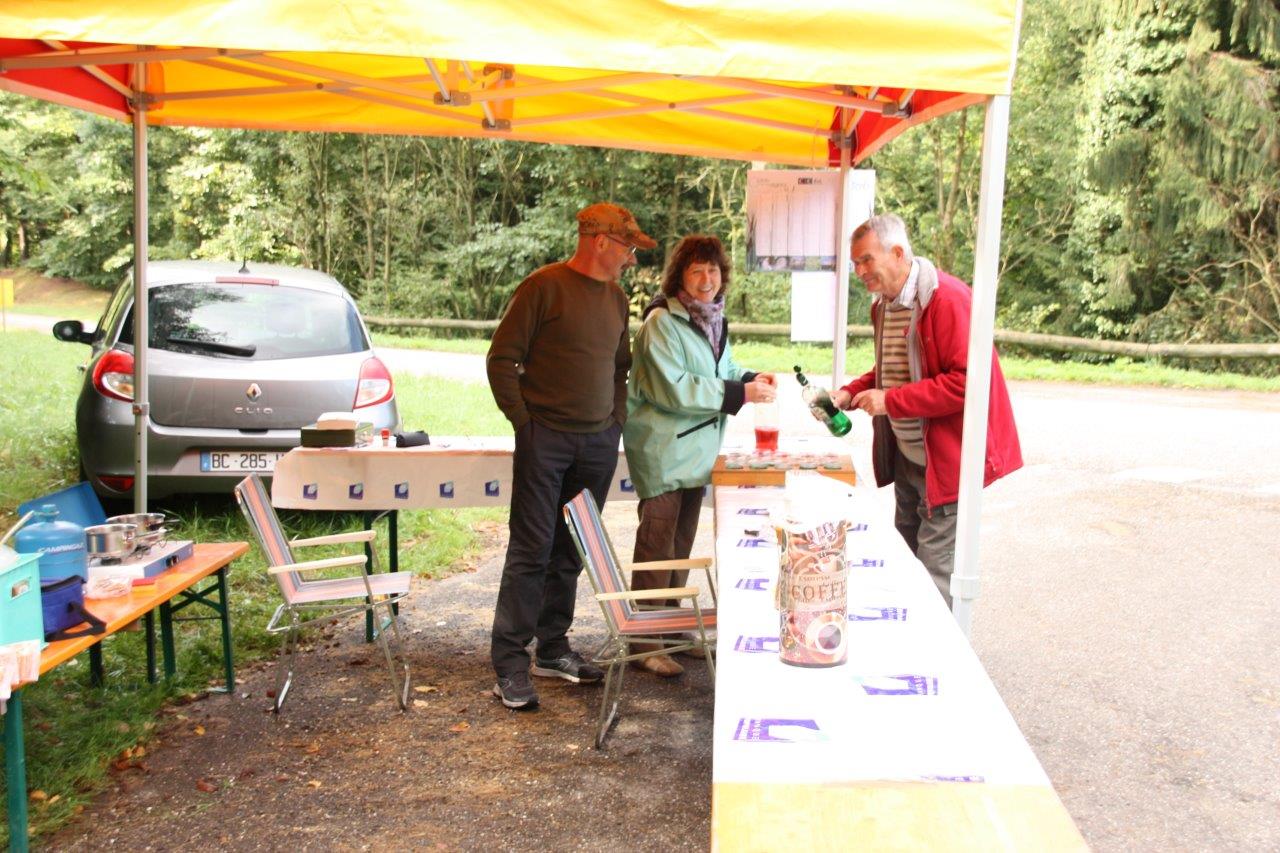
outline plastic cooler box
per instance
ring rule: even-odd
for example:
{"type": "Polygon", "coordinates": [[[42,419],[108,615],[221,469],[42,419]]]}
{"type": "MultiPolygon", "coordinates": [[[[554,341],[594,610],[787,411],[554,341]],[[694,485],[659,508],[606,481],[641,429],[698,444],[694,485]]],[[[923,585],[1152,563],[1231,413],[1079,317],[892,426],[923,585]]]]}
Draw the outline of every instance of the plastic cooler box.
{"type": "Polygon", "coordinates": [[[39,569],[39,554],[20,554],[12,565],[0,571],[0,645],[30,640],[44,640],[39,569]]]}

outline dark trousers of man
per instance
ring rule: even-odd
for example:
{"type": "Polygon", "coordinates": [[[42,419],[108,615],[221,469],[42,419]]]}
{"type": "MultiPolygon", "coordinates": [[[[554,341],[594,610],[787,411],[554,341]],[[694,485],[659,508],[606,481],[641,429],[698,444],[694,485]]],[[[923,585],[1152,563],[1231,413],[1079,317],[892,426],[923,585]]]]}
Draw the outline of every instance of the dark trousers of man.
{"type": "Polygon", "coordinates": [[[508,546],[492,628],[490,657],[498,676],[508,676],[529,667],[528,643],[536,637],[538,657],[548,661],[570,652],[566,634],[572,622],[581,563],[563,519],[562,506],[586,488],[590,489],[598,506],[602,509],[617,465],[621,427],[615,424],[598,433],[562,432],[531,421],[516,432],[508,546]]]}
{"type": "Polygon", "coordinates": [[[950,580],[953,572],[957,521],[957,503],[951,503],[929,508],[926,499],[925,467],[911,462],[903,453],[897,452],[894,460],[895,512],[895,526],[908,546],[929,572],[946,603],[947,607],[951,608],[950,580]]]}

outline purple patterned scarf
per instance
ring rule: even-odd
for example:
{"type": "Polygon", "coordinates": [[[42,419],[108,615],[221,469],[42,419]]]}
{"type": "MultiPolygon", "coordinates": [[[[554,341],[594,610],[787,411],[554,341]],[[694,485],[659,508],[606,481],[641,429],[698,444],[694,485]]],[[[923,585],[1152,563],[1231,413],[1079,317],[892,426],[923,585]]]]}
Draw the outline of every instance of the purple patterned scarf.
{"type": "Polygon", "coordinates": [[[681,290],[676,294],[678,299],[687,310],[695,327],[701,331],[711,344],[714,356],[717,361],[722,353],[723,311],[724,306],[721,295],[709,303],[703,302],[681,290]]]}

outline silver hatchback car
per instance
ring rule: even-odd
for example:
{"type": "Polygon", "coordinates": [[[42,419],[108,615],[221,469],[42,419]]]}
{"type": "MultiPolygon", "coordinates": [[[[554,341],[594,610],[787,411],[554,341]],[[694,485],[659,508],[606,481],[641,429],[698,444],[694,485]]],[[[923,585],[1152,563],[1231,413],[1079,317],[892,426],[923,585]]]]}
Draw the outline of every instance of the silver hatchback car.
{"type": "MultiPolygon", "coordinates": [[[[280,456],[300,443],[300,429],[328,411],[353,411],[376,429],[398,429],[399,421],[391,374],[376,356],[354,302],[338,280],[320,272],[284,266],[193,261],[158,261],[148,265],[150,407],[148,496],[161,497],[174,493],[227,492],[249,472],[269,474],[280,456]]],[[[63,321],[54,326],[55,337],[92,347],[76,411],[77,437],[83,473],[100,496],[117,499],[131,495],[134,483],[133,352],[133,287],[131,279],[116,289],[95,331],[87,332],[79,321],[63,321]]]]}

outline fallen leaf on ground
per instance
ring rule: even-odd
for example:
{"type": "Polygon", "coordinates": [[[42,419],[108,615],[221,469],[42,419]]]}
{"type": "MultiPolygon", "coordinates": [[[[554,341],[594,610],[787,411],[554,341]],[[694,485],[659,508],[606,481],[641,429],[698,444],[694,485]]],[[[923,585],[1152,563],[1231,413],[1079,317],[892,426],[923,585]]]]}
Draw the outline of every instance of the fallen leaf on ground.
{"type": "Polygon", "coordinates": [[[439,687],[435,685],[419,685],[414,687],[414,691],[420,693],[430,693],[439,691],[439,687]]]}
{"type": "Polygon", "coordinates": [[[304,750],[306,753],[313,754],[318,753],[320,750],[319,742],[313,741],[305,745],[304,750]]]}
{"type": "Polygon", "coordinates": [[[205,793],[211,793],[216,792],[217,788],[215,784],[204,779],[198,779],[195,786],[199,790],[205,793]]]}
{"type": "Polygon", "coordinates": [[[425,700],[419,699],[413,699],[413,707],[429,707],[429,703],[425,700]]]}
{"type": "Polygon", "coordinates": [[[47,801],[47,805],[52,805],[61,799],[61,795],[56,794],[47,801]]]}
{"type": "Polygon", "coordinates": [[[313,788],[318,788],[322,786],[322,783],[318,780],[308,780],[307,785],[313,788]]]}
{"type": "Polygon", "coordinates": [[[29,796],[29,800],[38,802],[47,800],[48,796],[45,791],[38,789],[30,792],[29,796]]]}
{"type": "Polygon", "coordinates": [[[193,730],[196,735],[203,736],[206,732],[205,728],[201,725],[197,724],[193,729],[193,730]]]}
{"type": "Polygon", "coordinates": [[[467,731],[470,727],[469,722],[463,721],[450,727],[450,731],[457,733],[467,731]]]}

